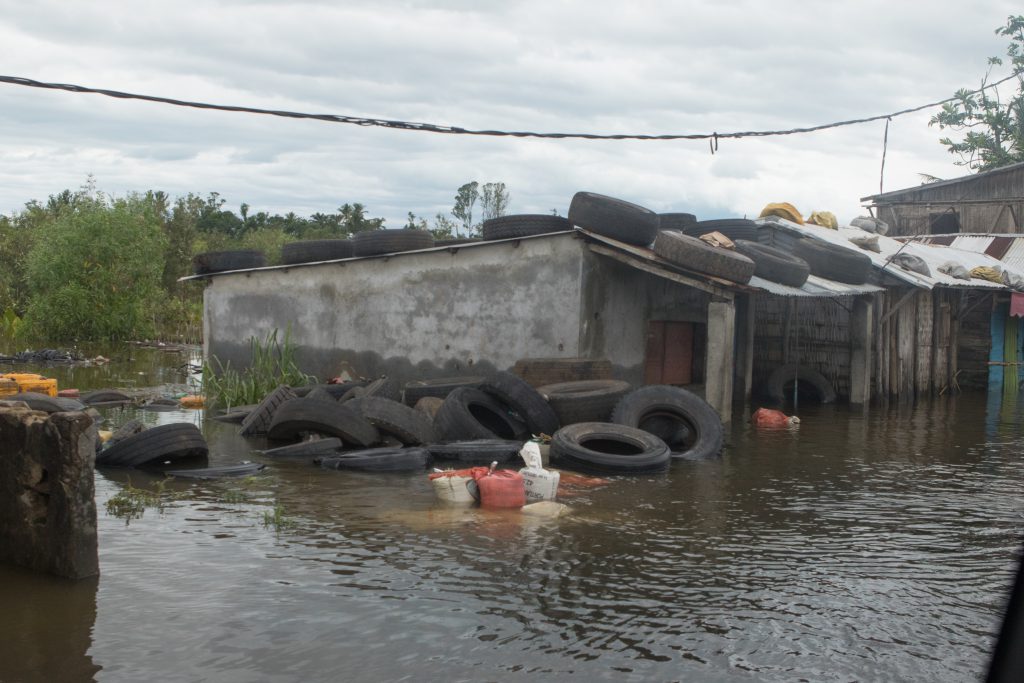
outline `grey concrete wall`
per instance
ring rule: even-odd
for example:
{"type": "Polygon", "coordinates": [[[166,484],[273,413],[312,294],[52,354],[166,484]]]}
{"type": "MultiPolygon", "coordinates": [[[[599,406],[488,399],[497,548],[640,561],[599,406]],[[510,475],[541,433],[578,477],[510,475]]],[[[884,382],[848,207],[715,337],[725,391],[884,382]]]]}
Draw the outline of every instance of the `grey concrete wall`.
{"type": "Polygon", "coordinates": [[[387,374],[399,381],[453,374],[484,374],[495,369],[508,369],[521,357],[579,356],[583,242],[572,233],[522,240],[374,258],[214,276],[204,294],[205,352],[240,367],[249,363],[249,337],[262,337],[276,327],[282,336],[289,325],[303,370],[323,378],[335,374],[343,361],[365,377],[387,374]]]}

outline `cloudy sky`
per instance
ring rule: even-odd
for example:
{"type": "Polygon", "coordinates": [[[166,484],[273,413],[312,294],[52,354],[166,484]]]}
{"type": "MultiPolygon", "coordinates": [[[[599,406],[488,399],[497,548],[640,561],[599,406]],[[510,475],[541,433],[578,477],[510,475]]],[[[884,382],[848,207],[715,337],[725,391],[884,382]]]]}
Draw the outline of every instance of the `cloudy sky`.
{"type": "MultiPolygon", "coordinates": [[[[993,31],[1021,8],[1011,1],[805,1],[607,2],[444,0],[437,1],[303,2],[239,0],[96,2],[0,0],[0,74],[214,103],[438,123],[473,128],[567,132],[660,134],[792,128],[885,113],[949,97],[960,87],[977,87],[989,56],[1004,54],[1006,40],[993,31]]],[[[89,173],[108,194],[159,189],[174,195],[218,191],[234,211],[244,201],[255,211],[313,213],[360,201],[391,227],[401,227],[408,211],[427,217],[450,210],[456,187],[469,180],[506,182],[513,213],[566,212],[573,192],[583,189],[618,196],[660,211],[688,211],[707,218],[756,214],[769,201],[790,201],[803,211],[832,209],[844,222],[859,213],[860,197],[878,192],[884,122],[796,136],[722,141],[713,156],[706,141],[632,142],[474,138],[197,110],[0,84],[0,214],[20,210],[26,201],[82,185],[89,173]]],[[[920,172],[948,179],[966,173],[942,147],[926,112],[892,120],[884,186],[888,190],[920,184],[920,172]]]]}

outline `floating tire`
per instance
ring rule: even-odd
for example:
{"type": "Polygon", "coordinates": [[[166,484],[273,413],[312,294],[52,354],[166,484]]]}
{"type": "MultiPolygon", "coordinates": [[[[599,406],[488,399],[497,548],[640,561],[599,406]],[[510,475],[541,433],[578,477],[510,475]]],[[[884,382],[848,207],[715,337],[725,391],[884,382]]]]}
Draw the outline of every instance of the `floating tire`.
{"type": "Polygon", "coordinates": [[[193,257],[193,268],[196,275],[261,267],[267,266],[265,254],[258,250],[235,250],[231,251],[221,251],[201,253],[193,257]]]}
{"type": "Polygon", "coordinates": [[[487,393],[471,387],[461,387],[452,391],[446,398],[434,417],[434,427],[438,437],[444,441],[457,441],[486,439],[521,440],[529,439],[529,430],[526,424],[511,415],[508,406],[487,393]]]}
{"type": "Polygon", "coordinates": [[[377,429],[360,414],[343,404],[307,398],[296,398],[283,403],[278,407],[268,428],[267,437],[273,440],[285,441],[298,439],[302,434],[308,432],[337,437],[350,444],[364,448],[379,441],[380,435],[377,429]]]}
{"type": "Polygon", "coordinates": [[[564,426],[581,422],[605,422],[610,418],[612,411],[623,396],[630,392],[631,386],[628,382],[616,380],[585,380],[581,381],[558,383],[540,387],[536,390],[544,397],[557,415],[560,425],[564,426]]]}
{"type": "Polygon", "coordinates": [[[325,469],[344,469],[383,472],[381,471],[414,471],[426,469],[431,462],[431,456],[427,448],[378,448],[362,450],[331,457],[319,458],[314,462],[325,469]]]}
{"type": "Polygon", "coordinates": [[[655,253],[665,259],[686,269],[717,277],[741,284],[748,282],[754,273],[755,265],[752,260],[731,250],[712,246],[695,237],[672,231],[664,231],[659,233],[653,247],[655,253]]]}
{"type": "Polygon", "coordinates": [[[438,460],[456,461],[464,465],[488,465],[494,462],[502,465],[517,456],[522,448],[524,442],[516,440],[471,440],[436,444],[432,444],[427,447],[433,457],[438,460]]]}
{"type": "Polygon", "coordinates": [[[79,399],[87,405],[96,405],[120,403],[126,403],[131,402],[131,397],[124,393],[112,390],[94,390],[81,395],[79,399]]]}
{"type": "Polygon", "coordinates": [[[798,396],[816,398],[821,404],[835,403],[837,396],[834,386],[824,375],[810,367],[788,364],[777,368],[769,377],[765,385],[765,394],[778,405],[785,404],[792,396],[792,382],[797,382],[798,396]]]}
{"type": "Polygon", "coordinates": [[[849,284],[865,284],[871,276],[872,262],[868,256],[858,251],[812,238],[801,238],[794,243],[793,253],[808,263],[811,273],[820,277],[849,284]]]}
{"type": "Polygon", "coordinates": [[[518,238],[572,230],[569,220],[563,217],[547,214],[524,214],[503,216],[484,221],[482,227],[482,236],[485,241],[518,238]]]}
{"type": "Polygon", "coordinates": [[[296,398],[295,394],[287,385],[280,385],[271,392],[241,421],[239,433],[242,436],[249,436],[266,433],[279,406],[288,401],[296,398]]]}
{"type": "Polygon", "coordinates": [[[455,389],[464,386],[478,388],[483,382],[485,377],[475,376],[465,376],[461,377],[454,377],[412,381],[405,384],[403,392],[403,402],[409,406],[415,406],[418,401],[425,397],[434,397],[443,399],[455,389]]]}
{"type": "Polygon", "coordinates": [[[213,467],[181,470],[167,470],[164,474],[178,478],[197,479],[203,480],[212,479],[233,478],[253,476],[264,470],[266,466],[258,463],[241,463],[237,464],[213,467]]]}
{"type": "Polygon", "coordinates": [[[429,231],[410,229],[383,229],[356,233],[352,238],[353,254],[358,257],[402,252],[430,248],[434,246],[434,240],[432,235],[429,231]]]}
{"type": "Polygon", "coordinates": [[[436,438],[433,423],[425,414],[401,403],[388,399],[371,396],[360,399],[359,410],[362,416],[381,432],[392,435],[405,445],[420,445],[434,442],[436,438]]]}
{"type": "Polygon", "coordinates": [[[239,424],[257,407],[254,403],[250,405],[236,406],[222,411],[218,414],[210,417],[211,419],[221,422],[239,424]]]}
{"type": "Polygon", "coordinates": [[[558,418],[552,408],[537,391],[520,378],[508,372],[500,371],[489,377],[480,387],[482,391],[495,397],[514,411],[526,424],[531,434],[553,434],[558,428],[558,418]]]}
{"type": "Polygon", "coordinates": [[[572,199],[568,214],[568,221],[573,225],[630,244],[647,247],[654,240],[659,228],[659,218],[657,214],[646,208],[623,200],[599,194],[587,192],[577,192],[572,199]]]}
{"type": "Polygon", "coordinates": [[[87,407],[78,399],[55,397],[35,392],[21,392],[4,397],[4,400],[25,402],[33,410],[49,413],[82,411],[87,407]]]}
{"type": "Polygon", "coordinates": [[[720,455],[724,441],[724,429],[720,416],[714,408],[699,396],[682,388],[663,385],[652,385],[640,388],[626,395],[613,410],[611,420],[617,424],[650,431],[667,442],[675,457],[691,459],[702,459],[720,455]]]}
{"type": "Polygon", "coordinates": [[[206,457],[208,453],[208,446],[199,428],[190,423],[174,423],[149,428],[110,445],[99,453],[96,458],[96,465],[106,467],[152,467],[161,465],[167,462],[206,457]]]}
{"type": "Polygon", "coordinates": [[[612,473],[644,473],[664,471],[669,466],[671,455],[669,447],[656,436],[638,429],[617,424],[603,423],[579,423],[560,428],[552,438],[550,454],[552,463],[568,469],[612,473]]]}
{"type": "Polygon", "coordinates": [[[798,257],[774,247],[747,240],[735,240],[736,251],[754,261],[755,267],[754,274],[761,278],[789,286],[799,288],[805,283],[810,272],[810,268],[807,262],[798,257]]]}
{"type": "Polygon", "coordinates": [[[734,241],[739,239],[753,241],[757,240],[758,224],[748,219],[716,219],[692,223],[683,230],[685,234],[695,237],[712,232],[718,232],[734,241]]]}
{"type": "Polygon", "coordinates": [[[299,443],[265,450],[261,452],[263,456],[276,459],[299,458],[312,458],[333,455],[343,448],[343,442],[337,436],[306,441],[299,443]]]}
{"type": "Polygon", "coordinates": [[[287,265],[336,260],[353,257],[353,245],[351,240],[345,239],[325,239],[321,240],[304,240],[283,244],[281,263],[287,265]]]}

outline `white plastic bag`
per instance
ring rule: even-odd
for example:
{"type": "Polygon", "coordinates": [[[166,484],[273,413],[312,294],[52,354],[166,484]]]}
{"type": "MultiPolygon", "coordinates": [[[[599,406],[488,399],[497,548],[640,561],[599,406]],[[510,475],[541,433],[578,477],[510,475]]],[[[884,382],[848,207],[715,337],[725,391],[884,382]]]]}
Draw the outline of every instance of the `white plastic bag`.
{"type": "Polygon", "coordinates": [[[519,471],[523,478],[527,502],[550,501],[556,498],[560,477],[560,473],[544,469],[539,447],[536,442],[526,442],[520,451],[520,455],[527,465],[519,471]]]}

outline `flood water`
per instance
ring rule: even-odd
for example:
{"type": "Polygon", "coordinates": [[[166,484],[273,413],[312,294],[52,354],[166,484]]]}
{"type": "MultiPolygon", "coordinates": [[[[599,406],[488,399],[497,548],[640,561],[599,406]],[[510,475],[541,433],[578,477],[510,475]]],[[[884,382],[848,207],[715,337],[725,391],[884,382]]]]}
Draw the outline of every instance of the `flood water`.
{"type": "MultiPolygon", "coordinates": [[[[244,481],[170,483],[164,506],[127,523],[103,508],[129,479],[123,471],[97,473],[101,577],[75,584],[0,567],[0,681],[407,681],[600,680],[633,681],[970,681],[985,671],[1024,531],[1024,437],[1019,406],[977,394],[863,413],[846,407],[801,406],[798,431],[756,431],[737,417],[723,458],[708,462],[675,462],[668,475],[614,478],[610,485],[567,500],[574,514],[554,521],[440,505],[423,474],[362,474],[319,470],[304,462],[270,462],[252,451],[265,443],[236,436],[234,426],[205,420],[201,411],[103,410],[112,425],[136,416],[151,424],[188,420],[201,425],[211,445],[210,465],[250,460],[268,463],[266,474],[244,481]]],[[[119,386],[119,373],[134,382],[185,383],[174,368],[187,360],[174,354],[136,351],[133,369],[112,365],[98,378],[76,368],[78,382],[119,386]]],[[[132,486],[152,485],[155,478],[133,472],[132,486]]],[[[67,387],[62,368],[47,370],[67,387]]]]}

